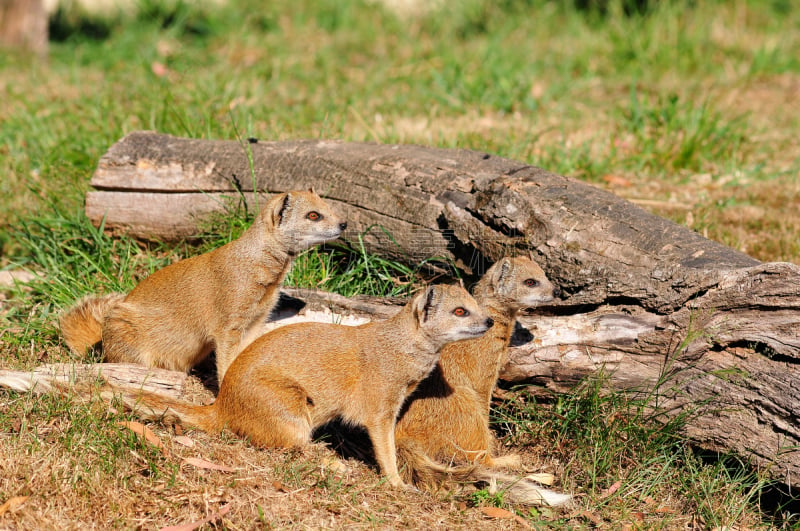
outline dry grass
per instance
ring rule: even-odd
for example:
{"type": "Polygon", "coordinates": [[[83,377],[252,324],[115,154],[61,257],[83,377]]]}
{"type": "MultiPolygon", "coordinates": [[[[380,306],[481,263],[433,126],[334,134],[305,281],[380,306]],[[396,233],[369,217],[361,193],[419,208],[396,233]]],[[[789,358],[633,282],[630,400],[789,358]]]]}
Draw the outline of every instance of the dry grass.
{"type": "Polygon", "coordinates": [[[0,402],[12,424],[0,428],[0,491],[13,496],[31,496],[15,511],[0,517],[0,528],[10,524],[13,529],[63,529],[156,528],[201,520],[229,504],[230,510],[220,521],[229,529],[274,528],[287,529],[346,528],[515,529],[514,521],[488,520],[466,495],[403,492],[387,487],[374,469],[357,460],[340,461],[333,451],[319,444],[303,450],[259,449],[227,433],[217,437],[194,431],[184,434],[181,430],[155,425],[150,427],[163,443],[162,452],[117,424],[126,418],[100,401],[1,393],[0,402]],[[192,457],[230,468],[231,472],[201,469],[183,461],[192,457]]]}
{"type": "MultiPolygon", "coordinates": [[[[718,79],[699,80],[700,92],[708,95],[708,103],[727,116],[746,116],[748,141],[740,168],[709,167],[701,173],[683,171],[654,178],[653,172],[630,169],[621,164],[609,164],[604,174],[585,172],[579,168],[560,172],[586,179],[657,214],[764,261],[788,261],[800,264],[800,182],[797,177],[800,161],[800,115],[788,111],[800,98],[800,74],[787,73],[720,87],[718,79]],[[747,167],[759,166],[759,175],[755,176],[747,167]]],[[[605,83],[588,84],[586,90],[574,95],[585,111],[577,117],[565,117],[558,106],[537,115],[470,111],[460,116],[440,115],[435,105],[427,115],[388,117],[379,113],[366,117],[351,109],[354,119],[345,126],[346,135],[358,140],[383,142],[387,140],[425,145],[462,145],[465,138],[505,138],[521,146],[514,158],[552,161],[542,167],[558,172],[559,161],[551,154],[556,146],[559,154],[583,149],[587,158],[602,161],[637,156],[641,149],[633,135],[620,130],[616,114],[629,97],[626,87],[605,83]]],[[[533,92],[542,93],[547,89],[541,84],[530,87],[533,92]]],[[[691,91],[683,89],[682,96],[688,98],[691,91]]]]}
{"type": "MultiPolygon", "coordinates": [[[[96,255],[79,244],[95,237],[77,216],[94,164],[112,142],[136,128],[203,138],[232,138],[239,134],[275,140],[319,137],[469,148],[514,158],[592,182],[661,215],[764,260],[800,261],[800,134],[797,12],[780,12],[782,1],[660,2],[655,16],[595,18],[575,10],[572,2],[534,2],[537,16],[501,13],[501,7],[529,9],[532,2],[467,0],[441,17],[398,20],[358,1],[229,1],[234,7],[215,17],[187,8],[176,17],[111,24],[106,40],[73,33],[52,45],[50,63],[33,65],[26,57],[0,56],[0,266],[6,266],[21,247],[11,228],[59,207],[37,230],[41,253],[22,254],[13,260],[58,271],[47,282],[0,300],[0,366],[26,369],[45,362],[74,361],[59,341],[54,315],[78,296],[88,292],[130,288],[135,279],[176,256],[108,240],[96,255]],[[698,109],[706,125],[695,147],[686,141],[698,109]],[[89,267],[78,251],[87,253],[97,266],[89,267]]],[[[344,475],[326,467],[334,453],[318,446],[303,452],[258,449],[228,434],[218,438],[190,431],[193,449],[177,443],[174,428],[150,425],[166,446],[166,455],[146,445],[116,423],[127,418],[94,401],[0,392],[0,503],[19,495],[31,497],[0,517],[0,529],[154,528],[202,519],[230,503],[230,510],[216,525],[225,528],[521,528],[517,521],[484,517],[480,507],[502,504],[490,491],[411,494],[388,489],[370,465],[351,459],[344,475]],[[236,469],[233,473],[199,469],[181,463],[184,457],[197,457],[236,469]]],[[[578,493],[577,509],[565,512],[514,508],[530,525],[544,528],[669,529],[772,526],[749,490],[759,483],[701,463],[672,446],[635,453],[610,449],[624,434],[612,432],[608,441],[554,444],[549,428],[565,421],[556,404],[538,404],[543,417],[521,415],[505,435],[531,469],[555,472],[558,487],[578,493]],[[617,457],[616,468],[592,477],[593,460],[574,457],[593,448],[617,457]],[[619,481],[624,481],[617,494],[606,494],[619,481]]],[[[354,291],[366,284],[355,274],[347,287],[354,291]]],[[[498,412],[524,410],[520,404],[494,408],[498,412]]],[[[597,418],[581,426],[589,433],[597,418]]]]}

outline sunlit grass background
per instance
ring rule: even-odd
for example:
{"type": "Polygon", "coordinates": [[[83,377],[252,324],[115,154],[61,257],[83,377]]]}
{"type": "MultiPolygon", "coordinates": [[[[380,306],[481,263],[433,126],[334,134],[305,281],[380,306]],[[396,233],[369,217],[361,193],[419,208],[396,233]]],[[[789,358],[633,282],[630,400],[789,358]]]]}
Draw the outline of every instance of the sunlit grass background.
{"type": "MultiPolygon", "coordinates": [[[[139,0],[133,14],[98,16],[67,6],[52,17],[49,60],[41,61],[21,53],[0,51],[0,268],[25,267],[42,274],[27,287],[13,289],[0,304],[0,367],[30,368],[44,361],[74,360],[60,345],[54,315],[85,293],[128,289],[156,268],[233,238],[247,222],[234,213],[209,228],[199,246],[147,244],[106,236],[82,216],[82,199],[97,160],[121,136],[138,128],[197,138],[333,138],[355,141],[394,142],[475,149],[520,160],[593,183],[759,259],[800,262],[800,8],[790,0],[668,1],[624,0],[442,0],[423,9],[397,11],[393,2],[345,0],[230,0],[219,8],[174,1],[139,0]]],[[[665,429],[639,414],[647,405],[601,392],[593,380],[569,395],[538,402],[526,396],[497,408],[508,442],[549,464],[559,476],[560,487],[579,493],[579,509],[570,513],[518,510],[534,526],[630,525],[634,528],[792,525],[791,508],[767,498],[766,480],[738,460],[697,454],[678,437],[679,425],[665,429]]],[[[182,471],[157,452],[145,452],[132,440],[105,437],[117,416],[97,417],[97,408],[71,410],[71,400],[4,393],[0,459],[16,459],[18,468],[0,473],[0,501],[21,492],[31,494],[29,524],[50,505],[70,523],[88,516],[82,507],[98,505],[97,491],[120,492],[134,483],[154,505],[136,516],[151,526],[195,518],[198,505],[159,495],[184,488],[190,498],[209,486],[205,481],[180,488],[182,471]],[[102,448],[78,463],[89,472],[77,475],[63,456],[86,447],[102,448]],[[78,492],[78,506],[62,493],[65,483],[78,492]],[[50,475],[33,472],[43,459],[50,475]]],[[[322,526],[306,509],[332,498],[334,525],[387,526],[417,498],[397,499],[386,489],[362,489],[305,473],[293,478],[291,488],[325,484],[291,501],[298,515],[274,517],[280,526],[322,526]],[[376,495],[380,501],[367,510],[360,504],[376,495]]],[[[354,256],[313,251],[299,261],[290,281],[346,293],[403,294],[415,283],[415,270],[355,251],[354,256]]],[[[502,497],[485,493],[467,500],[430,498],[411,522],[447,522],[449,527],[487,525],[469,510],[474,503],[502,503],[502,497]]],[[[206,478],[242,504],[231,515],[232,527],[256,526],[275,506],[255,503],[224,479],[206,478]]],[[[129,500],[94,516],[107,526],[133,526],[129,500]]],[[[245,467],[263,453],[224,453],[226,442],[205,438],[205,446],[245,467]]],[[[275,474],[289,474],[286,462],[279,460],[275,474]]]]}

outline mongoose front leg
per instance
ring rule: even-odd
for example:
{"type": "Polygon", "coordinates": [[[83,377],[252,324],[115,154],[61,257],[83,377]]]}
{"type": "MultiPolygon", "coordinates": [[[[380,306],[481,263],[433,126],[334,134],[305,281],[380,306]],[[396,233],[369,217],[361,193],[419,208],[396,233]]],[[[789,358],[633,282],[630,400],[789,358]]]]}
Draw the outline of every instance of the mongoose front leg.
{"type": "Polygon", "coordinates": [[[221,384],[225,374],[230,366],[238,355],[243,335],[241,331],[235,330],[231,331],[226,331],[222,337],[218,339],[215,350],[216,354],[216,363],[218,382],[221,384]]]}
{"type": "Polygon", "coordinates": [[[373,444],[374,452],[376,460],[382,472],[386,477],[389,484],[395,487],[401,487],[405,486],[398,472],[396,454],[394,431],[394,420],[390,418],[387,420],[380,420],[368,427],[368,431],[373,444]]]}

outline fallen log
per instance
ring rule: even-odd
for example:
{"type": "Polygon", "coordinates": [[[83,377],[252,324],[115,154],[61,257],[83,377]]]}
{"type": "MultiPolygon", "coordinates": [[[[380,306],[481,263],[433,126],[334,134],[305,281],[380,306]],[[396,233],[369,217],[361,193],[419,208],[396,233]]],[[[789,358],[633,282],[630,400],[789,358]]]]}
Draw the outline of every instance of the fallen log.
{"type": "Polygon", "coordinates": [[[40,366],[31,371],[0,370],[0,387],[22,392],[31,392],[35,394],[43,394],[52,392],[55,386],[66,389],[77,383],[89,383],[100,380],[120,388],[140,390],[157,393],[179,399],[184,393],[183,387],[187,377],[185,373],[136,365],[115,363],[73,364],[58,363],[40,366]]]}
{"type": "MultiPolygon", "coordinates": [[[[533,341],[516,343],[501,378],[565,389],[603,367],[615,388],[657,390],[667,411],[678,411],[697,403],[705,405],[687,428],[687,434],[700,446],[744,454],[789,484],[800,484],[800,268],[788,263],[762,263],[587,184],[518,162],[472,151],[320,141],[252,142],[193,140],[142,132],[125,136],[101,158],[86,200],[86,213],[96,223],[140,237],[174,239],[192,236],[204,215],[224,209],[226,197],[257,203],[254,189],[273,193],[312,185],[346,216],[352,231],[344,240],[354,242],[360,234],[368,251],[416,265],[424,260],[443,271],[453,267],[474,278],[504,254],[533,251],[548,275],[562,288],[562,300],[520,320],[533,334],[533,341]]],[[[364,315],[385,316],[374,301],[348,301],[307,292],[301,298],[364,315]]]]}
{"type": "Polygon", "coordinates": [[[14,47],[27,49],[35,53],[42,58],[46,57],[48,50],[48,16],[44,0],[0,0],[0,47],[14,47]]]}

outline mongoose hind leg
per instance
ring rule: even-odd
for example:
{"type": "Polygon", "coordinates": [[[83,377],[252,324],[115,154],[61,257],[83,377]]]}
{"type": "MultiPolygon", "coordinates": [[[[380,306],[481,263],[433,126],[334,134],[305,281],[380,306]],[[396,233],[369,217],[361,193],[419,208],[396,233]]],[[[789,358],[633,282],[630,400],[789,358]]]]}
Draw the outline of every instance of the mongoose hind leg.
{"type": "Polygon", "coordinates": [[[310,444],[313,427],[312,414],[313,402],[303,387],[293,379],[281,375],[275,370],[256,376],[250,385],[223,386],[217,399],[220,410],[226,412],[224,421],[228,428],[239,434],[248,436],[253,444],[264,447],[300,447],[310,444]]]}
{"type": "Polygon", "coordinates": [[[104,361],[115,363],[130,363],[150,366],[147,359],[141,355],[140,349],[134,345],[141,344],[141,340],[134,324],[135,316],[128,316],[129,310],[118,306],[108,312],[102,325],[102,346],[104,361]]]}
{"type": "Polygon", "coordinates": [[[146,366],[186,372],[209,354],[211,350],[211,343],[195,328],[184,327],[181,334],[175,334],[176,323],[169,314],[157,310],[147,309],[135,304],[124,302],[108,311],[103,324],[102,339],[104,359],[109,362],[135,363],[146,366]]]}

